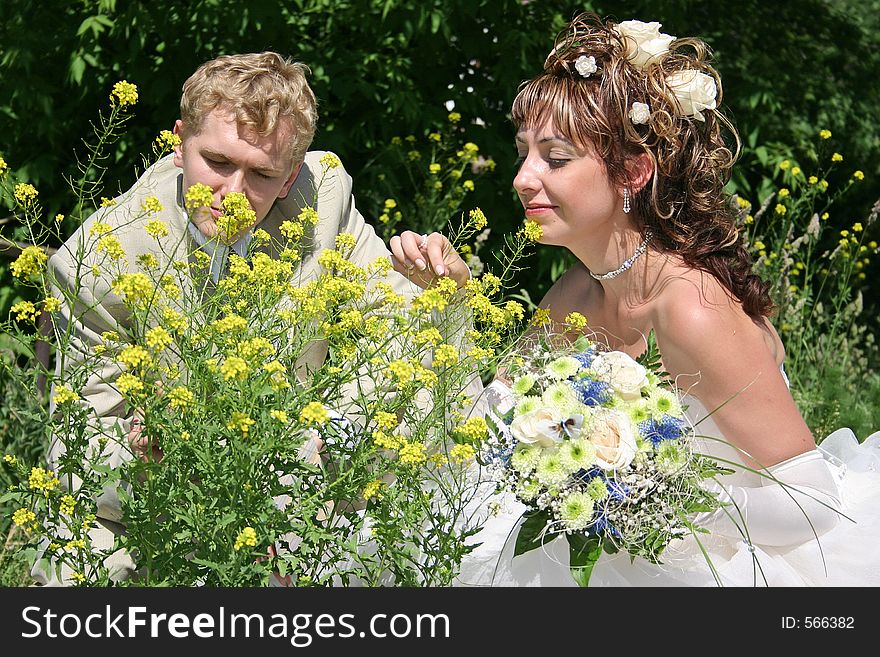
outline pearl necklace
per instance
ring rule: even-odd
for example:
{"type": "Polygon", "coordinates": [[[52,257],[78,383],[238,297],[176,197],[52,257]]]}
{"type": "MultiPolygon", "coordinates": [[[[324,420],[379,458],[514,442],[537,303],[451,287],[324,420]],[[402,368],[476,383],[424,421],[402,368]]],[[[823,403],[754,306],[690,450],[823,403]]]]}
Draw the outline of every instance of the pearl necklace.
{"type": "Polygon", "coordinates": [[[607,280],[612,279],[630,269],[634,263],[647,249],[648,244],[653,235],[651,230],[647,230],[644,238],[631,257],[627,259],[616,269],[608,272],[604,274],[598,275],[590,271],[590,275],[597,280],[607,280]]]}

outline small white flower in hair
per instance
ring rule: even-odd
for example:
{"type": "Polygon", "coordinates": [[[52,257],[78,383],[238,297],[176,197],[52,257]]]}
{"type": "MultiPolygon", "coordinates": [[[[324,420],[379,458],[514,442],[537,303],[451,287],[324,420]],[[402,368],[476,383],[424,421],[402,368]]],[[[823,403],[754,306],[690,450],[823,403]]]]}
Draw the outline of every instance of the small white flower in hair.
{"type": "Polygon", "coordinates": [[[596,61],[594,56],[580,55],[575,62],[575,69],[580,75],[586,78],[597,71],[596,61]]]}
{"type": "Polygon", "coordinates": [[[634,124],[647,124],[649,121],[651,112],[648,104],[638,102],[634,102],[629,113],[629,117],[634,124]]]}

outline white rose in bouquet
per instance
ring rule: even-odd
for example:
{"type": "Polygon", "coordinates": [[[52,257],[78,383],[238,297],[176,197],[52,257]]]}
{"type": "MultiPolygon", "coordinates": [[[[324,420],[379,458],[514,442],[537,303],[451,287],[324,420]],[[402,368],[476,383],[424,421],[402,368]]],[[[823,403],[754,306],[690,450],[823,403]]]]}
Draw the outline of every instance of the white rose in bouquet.
{"type": "Polygon", "coordinates": [[[636,437],[629,417],[621,411],[603,408],[596,412],[592,418],[588,435],[588,439],[596,447],[596,465],[605,470],[614,470],[624,468],[632,462],[637,450],[636,437]]]}
{"type": "Polygon", "coordinates": [[[529,445],[538,445],[544,447],[549,447],[562,441],[561,418],[557,417],[553,412],[545,408],[540,409],[515,417],[510,426],[510,431],[519,442],[529,445]]]}
{"type": "Polygon", "coordinates": [[[592,363],[591,368],[596,371],[600,378],[605,381],[625,400],[634,400],[640,398],[642,388],[649,385],[646,368],[624,353],[617,351],[600,353],[592,363]]]}

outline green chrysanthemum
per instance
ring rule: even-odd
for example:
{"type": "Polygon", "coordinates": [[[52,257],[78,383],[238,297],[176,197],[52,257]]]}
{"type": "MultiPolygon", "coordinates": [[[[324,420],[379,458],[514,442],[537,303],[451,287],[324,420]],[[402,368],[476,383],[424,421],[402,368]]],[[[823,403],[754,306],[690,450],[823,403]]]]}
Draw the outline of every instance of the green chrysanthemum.
{"type": "Polygon", "coordinates": [[[669,440],[661,442],[656,451],[655,461],[658,468],[661,472],[667,475],[673,474],[686,465],[687,461],[687,454],[683,446],[676,440],[669,440]]]}
{"type": "Polygon", "coordinates": [[[513,384],[512,390],[517,395],[524,395],[530,391],[536,382],[536,378],[532,375],[527,375],[520,376],[513,384]]]}
{"type": "Polygon", "coordinates": [[[579,361],[575,358],[570,356],[563,356],[552,361],[546,365],[545,372],[552,378],[558,380],[565,380],[575,375],[581,366],[579,361]]]}
{"type": "Polygon", "coordinates": [[[536,396],[527,396],[518,403],[515,409],[515,415],[518,416],[530,413],[542,407],[542,401],[540,397],[536,396]]]}
{"type": "Polygon", "coordinates": [[[610,494],[606,484],[601,478],[595,478],[587,485],[586,492],[592,500],[599,501],[605,499],[610,494]]]}
{"type": "Polygon", "coordinates": [[[581,469],[588,469],[594,464],[596,453],[595,447],[587,440],[580,439],[578,440],[568,440],[563,442],[559,449],[562,460],[565,466],[572,472],[576,472],[581,469]]]}
{"type": "Polygon", "coordinates": [[[651,392],[647,400],[651,415],[656,419],[660,419],[666,414],[681,418],[683,414],[682,408],[677,396],[671,391],[661,388],[657,388],[651,392]]]}
{"type": "Polygon", "coordinates": [[[513,453],[511,459],[511,465],[519,472],[526,475],[532,472],[536,467],[541,456],[541,449],[523,444],[519,444],[513,453]]]}
{"type": "Polygon", "coordinates": [[[560,414],[567,415],[579,402],[573,390],[568,384],[560,382],[552,385],[547,388],[542,396],[542,403],[552,409],[560,412],[560,414]]]}
{"type": "Polygon", "coordinates": [[[576,530],[582,530],[589,526],[593,519],[594,501],[589,495],[585,493],[576,492],[567,496],[562,503],[560,509],[560,516],[565,524],[567,529],[576,530]]]}
{"type": "Polygon", "coordinates": [[[570,470],[566,467],[560,454],[555,450],[545,450],[538,462],[536,469],[536,477],[541,484],[547,487],[557,486],[565,482],[568,478],[570,474],[570,470]]]}

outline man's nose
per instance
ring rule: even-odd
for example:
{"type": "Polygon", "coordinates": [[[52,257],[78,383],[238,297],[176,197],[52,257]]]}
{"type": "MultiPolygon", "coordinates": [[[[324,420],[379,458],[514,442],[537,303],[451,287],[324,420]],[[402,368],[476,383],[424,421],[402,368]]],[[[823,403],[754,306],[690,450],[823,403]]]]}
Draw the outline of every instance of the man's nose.
{"type": "Polygon", "coordinates": [[[244,171],[237,169],[228,176],[226,178],[224,182],[223,195],[233,192],[244,192],[245,184],[245,176],[244,171]]]}

